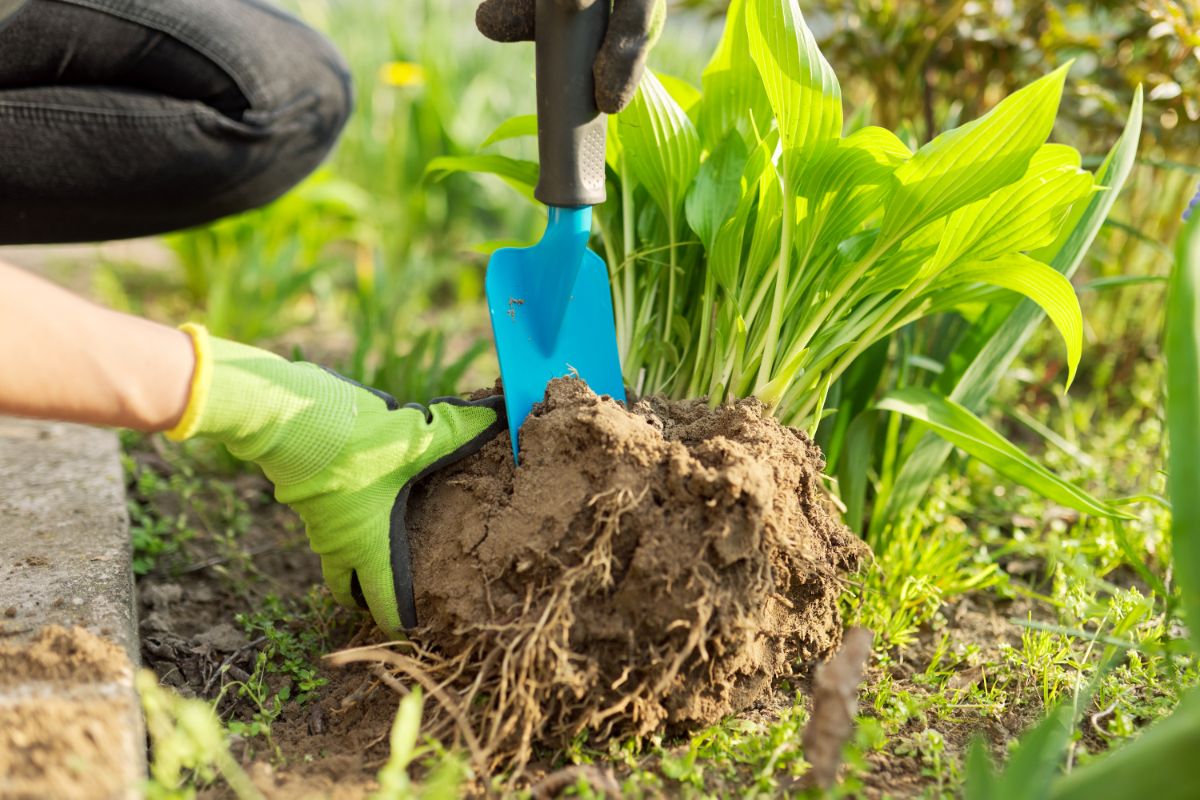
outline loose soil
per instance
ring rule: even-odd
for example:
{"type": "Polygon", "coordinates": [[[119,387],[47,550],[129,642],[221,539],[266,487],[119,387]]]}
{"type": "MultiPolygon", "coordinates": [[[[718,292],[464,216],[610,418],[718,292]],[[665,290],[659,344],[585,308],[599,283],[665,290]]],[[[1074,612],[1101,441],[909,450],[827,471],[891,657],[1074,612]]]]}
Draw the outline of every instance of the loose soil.
{"type": "Polygon", "coordinates": [[[112,642],[101,638],[80,627],[68,629],[53,625],[42,628],[29,644],[9,644],[0,646],[0,689],[22,685],[30,681],[93,684],[130,680],[132,668],[124,651],[112,642]]]}
{"type": "Polygon", "coordinates": [[[132,667],[123,649],[81,628],[65,629],[54,625],[41,629],[29,643],[13,643],[0,646],[0,796],[7,798],[84,798],[121,796],[131,777],[127,772],[132,761],[126,729],[133,718],[132,667]]]}
{"type": "Polygon", "coordinates": [[[411,647],[398,646],[383,659],[402,675],[444,685],[432,723],[461,738],[487,771],[520,769],[533,757],[534,747],[558,751],[584,733],[597,740],[667,730],[680,733],[717,722],[767,698],[774,682],[828,656],[841,640],[840,577],[869,555],[867,549],[833,514],[821,486],[822,453],[803,433],[778,425],[755,399],[711,410],[704,402],[642,401],[630,411],[611,399],[595,396],[581,380],[556,379],[521,430],[522,466],[514,468],[509,439],[502,435],[478,454],[428,480],[413,493],[408,516],[420,628],[411,647]]]}

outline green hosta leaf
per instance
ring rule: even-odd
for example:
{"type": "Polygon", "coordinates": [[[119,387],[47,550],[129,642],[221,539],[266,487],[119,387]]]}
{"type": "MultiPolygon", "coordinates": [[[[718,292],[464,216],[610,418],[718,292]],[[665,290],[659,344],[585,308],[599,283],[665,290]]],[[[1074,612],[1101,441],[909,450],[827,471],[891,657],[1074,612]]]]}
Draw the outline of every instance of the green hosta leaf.
{"type": "Polygon", "coordinates": [[[905,288],[915,281],[936,253],[945,229],[945,217],[927,225],[906,237],[899,248],[881,262],[868,276],[861,287],[853,293],[853,297],[861,297],[867,294],[879,294],[905,288]]]}
{"type": "MultiPolygon", "coordinates": [[[[1074,273],[1101,227],[1135,163],[1142,124],[1142,95],[1140,89],[1136,93],[1124,132],[1096,174],[1095,184],[1106,191],[1094,193],[1086,203],[1078,203],[1064,227],[1071,232],[1054,246],[1053,252],[1037,252],[1037,256],[1068,277],[1074,273]]],[[[1023,301],[991,336],[959,378],[950,397],[969,408],[980,408],[991,395],[1042,318],[1042,310],[1035,304],[1023,301]]],[[[947,442],[925,435],[902,467],[881,519],[895,519],[918,502],[950,453],[952,446],[947,442]]]]}
{"type": "Polygon", "coordinates": [[[866,127],[837,142],[836,147],[824,150],[797,176],[792,176],[792,191],[798,198],[797,246],[802,250],[819,252],[828,247],[835,247],[880,209],[886,192],[891,188],[890,178],[896,167],[910,157],[911,153],[895,135],[883,128],[866,127]]]}
{"type": "Polygon", "coordinates": [[[432,159],[426,167],[426,176],[433,180],[440,180],[452,174],[461,172],[490,174],[498,176],[528,199],[533,200],[533,191],[538,181],[539,167],[537,163],[495,155],[470,155],[466,156],[444,156],[432,159]]]}
{"type": "Polygon", "coordinates": [[[749,155],[747,148],[740,135],[731,131],[701,165],[697,177],[686,198],[686,214],[689,225],[705,245],[706,250],[711,251],[714,239],[720,227],[736,209],[743,196],[743,175],[749,155]]]}
{"type": "Polygon", "coordinates": [[[726,292],[736,296],[739,280],[746,222],[752,205],[749,201],[740,204],[735,215],[724,223],[714,238],[714,243],[709,255],[708,267],[717,282],[726,292]]]}
{"type": "Polygon", "coordinates": [[[738,189],[741,199],[733,215],[722,224],[715,236],[709,255],[708,266],[720,286],[736,299],[742,281],[744,240],[750,214],[758,196],[763,174],[770,164],[770,154],[774,146],[769,140],[760,143],[748,157],[738,189]]]}
{"type": "Polygon", "coordinates": [[[690,116],[702,97],[701,90],[690,83],[680,78],[659,72],[656,76],[668,93],[676,102],[684,112],[690,116]]]}
{"type": "Polygon", "coordinates": [[[1057,328],[1066,345],[1069,371],[1067,385],[1072,384],[1081,355],[1083,323],[1078,299],[1069,280],[1051,267],[1019,253],[1015,253],[986,261],[974,261],[949,269],[939,277],[937,284],[944,285],[978,282],[1000,287],[1020,293],[1039,305],[1057,328]]]}
{"type": "Polygon", "coordinates": [[[647,71],[631,104],[619,115],[618,124],[620,143],[629,167],[640,184],[645,187],[668,220],[676,218],[684,202],[687,190],[699,169],[700,147],[699,138],[694,124],[651,71],[647,71]]]}
{"type": "Polygon", "coordinates": [[[924,146],[909,160],[895,170],[896,185],[889,199],[881,234],[883,241],[894,242],[907,233],[970,203],[983,199],[997,190],[1016,181],[1025,174],[1031,161],[1051,133],[1069,64],[1009,96],[983,117],[940,135],[924,146]]]}
{"type": "Polygon", "coordinates": [[[783,208],[783,192],[774,164],[768,161],[760,178],[758,188],[758,204],[756,210],[756,219],[745,269],[749,286],[757,286],[761,278],[774,278],[773,271],[769,268],[780,256],[780,242],[783,208]]]}
{"type": "Polygon", "coordinates": [[[936,257],[930,265],[932,271],[966,258],[982,260],[1008,253],[1036,249],[1054,241],[1065,218],[1074,204],[1093,190],[1093,176],[1080,169],[1080,155],[1072,148],[1064,145],[1051,144],[1043,146],[1033,158],[1024,177],[986,198],[956,210],[947,220],[936,257]]]}
{"type": "Polygon", "coordinates": [[[1167,417],[1169,440],[1168,484],[1172,506],[1172,529],[1175,567],[1183,597],[1187,620],[1196,649],[1200,653],[1200,495],[1196,490],[1197,478],[1200,474],[1200,213],[1195,213],[1178,240],[1176,262],[1169,287],[1165,344],[1167,360],[1167,417]]]}
{"type": "Polygon", "coordinates": [[[1035,461],[1002,436],[991,429],[963,406],[921,387],[908,387],[891,392],[878,404],[878,408],[906,415],[925,424],[950,443],[990,466],[1001,474],[1051,500],[1084,513],[1116,519],[1130,519],[1129,515],[1096,498],[1081,488],[1059,477],[1035,461]]]}
{"type": "MultiPolygon", "coordinates": [[[[745,0],[731,0],[721,41],[702,77],[703,98],[697,112],[698,126],[706,147],[711,147],[723,139],[730,130],[746,127],[752,119],[763,132],[769,125],[770,107],[762,82],[750,53],[746,22],[745,0]]],[[[743,130],[744,139],[749,136],[749,130],[743,130]]]]}
{"type": "Polygon", "coordinates": [[[747,25],[750,53],[756,64],[780,130],[785,156],[796,158],[836,141],[841,135],[843,118],[840,87],[833,70],[825,59],[804,19],[797,0],[747,0],[747,25]]]}
{"type": "Polygon", "coordinates": [[[499,142],[519,138],[536,136],[538,131],[536,114],[514,116],[502,122],[487,138],[479,147],[483,149],[499,142]]]}

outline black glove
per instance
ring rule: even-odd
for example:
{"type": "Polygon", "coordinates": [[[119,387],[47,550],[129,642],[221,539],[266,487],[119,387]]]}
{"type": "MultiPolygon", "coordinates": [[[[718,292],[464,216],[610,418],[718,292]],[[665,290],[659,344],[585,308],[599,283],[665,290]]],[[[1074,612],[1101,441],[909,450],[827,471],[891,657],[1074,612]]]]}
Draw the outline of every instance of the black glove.
{"type": "MultiPolygon", "coordinates": [[[[647,55],[661,33],[666,17],[665,0],[612,0],[613,8],[606,37],[594,63],[597,108],[612,115],[624,108],[633,98],[643,71],[647,55]]],[[[476,23],[479,30],[488,38],[498,42],[530,41],[535,38],[535,0],[484,0],[477,10],[476,23]]],[[[606,2],[610,0],[557,0],[562,3],[585,9],[593,2],[606,2]]]]}

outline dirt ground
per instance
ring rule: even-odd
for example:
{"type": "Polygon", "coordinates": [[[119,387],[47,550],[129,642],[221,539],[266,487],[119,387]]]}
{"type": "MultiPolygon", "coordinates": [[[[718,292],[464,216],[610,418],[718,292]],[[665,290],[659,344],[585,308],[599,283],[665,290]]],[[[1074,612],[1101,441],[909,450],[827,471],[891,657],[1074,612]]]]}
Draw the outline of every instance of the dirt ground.
{"type": "MultiPolygon", "coordinates": [[[[234,491],[247,506],[251,524],[235,541],[236,551],[217,537],[199,536],[184,543],[181,554],[137,579],[143,664],[183,695],[215,700],[222,720],[252,722],[258,709],[255,699],[237,690],[255,677],[258,658],[270,646],[265,635],[250,636],[236,618],[240,614],[252,614],[273,597],[297,616],[280,622],[296,634],[318,625],[324,651],[380,640],[377,632],[364,616],[337,608],[316,589],[324,616],[309,612],[314,587],[321,587],[320,561],[310,550],[298,519],[288,509],[273,502],[270,484],[259,475],[241,474],[234,479],[234,491]]],[[[267,736],[234,737],[233,751],[261,790],[273,797],[362,797],[377,788],[374,776],[387,757],[387,735],[399,698],[359,666],[335,668],[317,659],[318,676],[326,681],[306,703],[283,702],[267,736]]],[[[170,468],[149,445],[132,453],[140,466],[169,474],[170,468]]],[[[272,695],[290,681],[287,675],[267,674],[265,682],[272,695]]],[[[232,796],[224,786],[213,786],[202,795],[215,798],[232,796]]]]}

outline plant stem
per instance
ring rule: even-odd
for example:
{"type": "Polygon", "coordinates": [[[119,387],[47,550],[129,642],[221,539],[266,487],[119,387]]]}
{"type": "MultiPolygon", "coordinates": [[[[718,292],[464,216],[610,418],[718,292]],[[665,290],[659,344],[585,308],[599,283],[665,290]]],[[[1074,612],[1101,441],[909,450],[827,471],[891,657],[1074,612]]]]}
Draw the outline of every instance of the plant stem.
{"type": "Polygon", "coordinates": [[[861,279],[891,245],[892,239],[887,242],[877,243],[862,261],[858,264],[839,282],[826,300],[812,316],[808,324],[797,337],[796,343],[793,347],[793,351],[797,351],[808,346],[812,338],[823,325],[826,319],[845,296],[861,279]]]}
{"type": "MultiPolygon", "coordinates": [[[[688,391],[688,397],[694,397],[700,392],[706,370],[705,358],[707,358],[713,309],[715,286],[715,280],[710,272],[706,271],[704,292],[702,303],[701,325],[698,340],[698,347],[688,391]]],[[[713,372],[717,369],[714,363],[713,372]]]]}
{"type": "Polygon", "coordinates": [[[670,337],[676,287],[676,230],[674,212],[668,215],[668,241],[669,245],[668,258],[668,288],[666,310],[663,326],[663,339],[665,343],[670,337]]]}
{"type": "MultiPolygon", "coordinates": [[[[933,279],[932,275],[919,283],[912,285],[893,302],[888,312],[884,313],[865,333],[858,338],[853,346],[838,358],[825,374],[836,381],[853,363],[861,354],[878,341],[879,337],[894,330],[896,318],[908,305],[912,300],[919,296],[933,279]]],[[[815,399],[804,403],[802,416],[811,415],[815,399]]],[[[816,364],[810,365],[812,370],[821,371],[821,364],[832,358],[832,354],[816,364]]],[[[901,327],[922,315],[906,317],[901,320],[901,327]]]]}
{"type": "Polygon", "coordinates": [[[837,378],[867,349],[872,346],[905,308],[929,286],[935,276],[930,276],[909,286],[897,299],[890,304],[890,308],[864,333],[850,349],[846,351],[830,370],[830,374],[837,378]]]}
{"type": "Polygon", "coordinates": [[[668,288],[664,315],[662,339],[663,349],[651,375],[650,391],[659,391],[666,390],[664,375],[666,367],[666,344],[670,342],[671,331],[676,285],[676,228],[674,211],[667,216],[668,228],[668,288]]]}
{"type": "Polygon", "coordinates": [[[775,358],[782,318],[784,302],[787,290],[794,221],[793,201],[786,177],[781,175],[783,191],[781,237],[781,249],[776,272],[775,291],[772,304],[772,311],[766,335],[763,355],[755,388],[756,395],[769,382],[775,358]]]}
{"type": "Polygon", "coordinates": [[[626,363],[633,346],[635,316],[634,295],[634,269],[635,265],[634,250],[635,225],[633,201],[633,185],[626,166],[626,159],[623,153],[620,160],[621,178],[623,236],[623,281],[624,328],[619,339],[621,346],[621,362],[626,363]]]}

